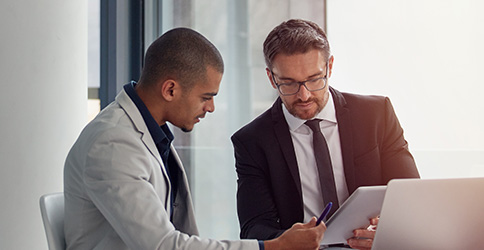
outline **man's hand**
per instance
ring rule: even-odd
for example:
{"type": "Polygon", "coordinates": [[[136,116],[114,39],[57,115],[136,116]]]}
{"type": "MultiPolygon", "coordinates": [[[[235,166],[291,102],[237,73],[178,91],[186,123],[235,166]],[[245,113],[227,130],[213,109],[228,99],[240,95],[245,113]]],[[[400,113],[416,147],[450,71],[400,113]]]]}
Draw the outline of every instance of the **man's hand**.
{"type": "Polygon", "coordinates": [[[363,250],[370,250],[372,246],[375,235],[379,217],[375,217],[370,219],[370,225],[368,228],[364,229],[357,229],[353,231],[354,235],[354,236],[347,241],[351,248],[363,250]]]}
{"type": "Polygon", "coordinates": [[[287,230],[281,235],[277,238],[272,240],[265,241],[264,244],[266,250],[282,249],[295,249],[293,250],[302,249],[309,249],[314,250],[319,249],[320,243],[326,229],[324,222],[316,226],[316,219],[314,216],[309,223],[304,224],[300,223],[295,223],[291,228],[287,230]]]}

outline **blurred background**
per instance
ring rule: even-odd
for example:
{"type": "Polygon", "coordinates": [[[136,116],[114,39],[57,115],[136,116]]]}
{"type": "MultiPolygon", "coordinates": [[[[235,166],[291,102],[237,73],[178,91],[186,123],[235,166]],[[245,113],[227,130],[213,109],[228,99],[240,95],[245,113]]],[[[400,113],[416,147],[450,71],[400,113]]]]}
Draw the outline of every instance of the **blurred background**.
{"type": "Polygon", "coordinates": [[[265,37],[275,26],[290,18],[301,18],[314,21],[326,30],[335,60],[330,85],[341,91],[390,96],[422,178],[443,178],[484,176],[484,105],[480,100],[484,88],[480,70],[484,65],[484,31],[483,2],[478,0],[394,0],[257,0],[99,0],[77,1],[45,0],[2,0],[0,4],[0,74],[2,78],[0,96],[0,188],[0,249],[48,249],[37,200],[42,194],[62,191],[63,163],[70,147],[89,120],[111,101],[124,84],[139,77],[144,52],[149,44],[164,32],[175,27],[190,27],[203,34],[218,47],[224,58],[226,67],[219,95],[215,98],[216,112],[210,114],[188,134],[175,128],[175,144],[186,168],[193,194],[197,219],[201,236],[222,239],[238,239],[239,230],[235,204],[236,182],[233,152],[230,137],[236,130],[270,107],[277,96],[266,77],[262,46],[265,37]]]}

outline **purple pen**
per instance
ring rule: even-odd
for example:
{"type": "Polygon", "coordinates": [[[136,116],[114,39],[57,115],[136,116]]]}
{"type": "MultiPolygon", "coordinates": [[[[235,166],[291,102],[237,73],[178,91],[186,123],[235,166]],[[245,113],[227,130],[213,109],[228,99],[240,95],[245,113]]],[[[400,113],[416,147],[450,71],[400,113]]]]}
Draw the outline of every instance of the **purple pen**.
{"type": "Polygon", "coordinates": [[[329,202],[324,209],[322,213],[318,219],[316,223],[316,226],[318,226],[324,218],[325,217],[327,216],[329,212],[332,207],[332,202],[329,202]]]}

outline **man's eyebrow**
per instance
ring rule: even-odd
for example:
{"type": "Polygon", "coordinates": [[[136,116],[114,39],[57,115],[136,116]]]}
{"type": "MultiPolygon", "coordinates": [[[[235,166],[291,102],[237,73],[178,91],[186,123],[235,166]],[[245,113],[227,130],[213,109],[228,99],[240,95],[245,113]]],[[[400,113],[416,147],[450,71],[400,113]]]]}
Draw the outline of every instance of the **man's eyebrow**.
{"type": "Polygon", "coordinates": [[[208,93],[203,93],[203,95],[210,96],[215,96],[219,93],[215,92],[206,92],[208,93]]]}

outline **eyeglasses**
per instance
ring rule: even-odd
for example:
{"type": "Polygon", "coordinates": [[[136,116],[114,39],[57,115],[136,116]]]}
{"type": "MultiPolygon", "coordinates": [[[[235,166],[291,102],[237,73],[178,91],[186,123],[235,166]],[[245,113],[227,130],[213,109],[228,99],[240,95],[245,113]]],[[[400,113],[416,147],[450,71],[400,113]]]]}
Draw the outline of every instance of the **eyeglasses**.
{"type": "MultiPolygon", "coordinates": [[[[301,86],[304,86],[308,91],[313,92],[321,90],[325,88],[327,83],[327,72],[325,76],[312,79],[304,81],[296,82],[281,83],[277,83],[275,79],[275,74],[274,74],[271,69],[271,74],[273,81],[277,87],[281,95],[285,96],[297,94],[299,91],[301,86]]],[[[328,67],[329,65],[327,63],[326,68],[328,72],[328,67]]]]}

